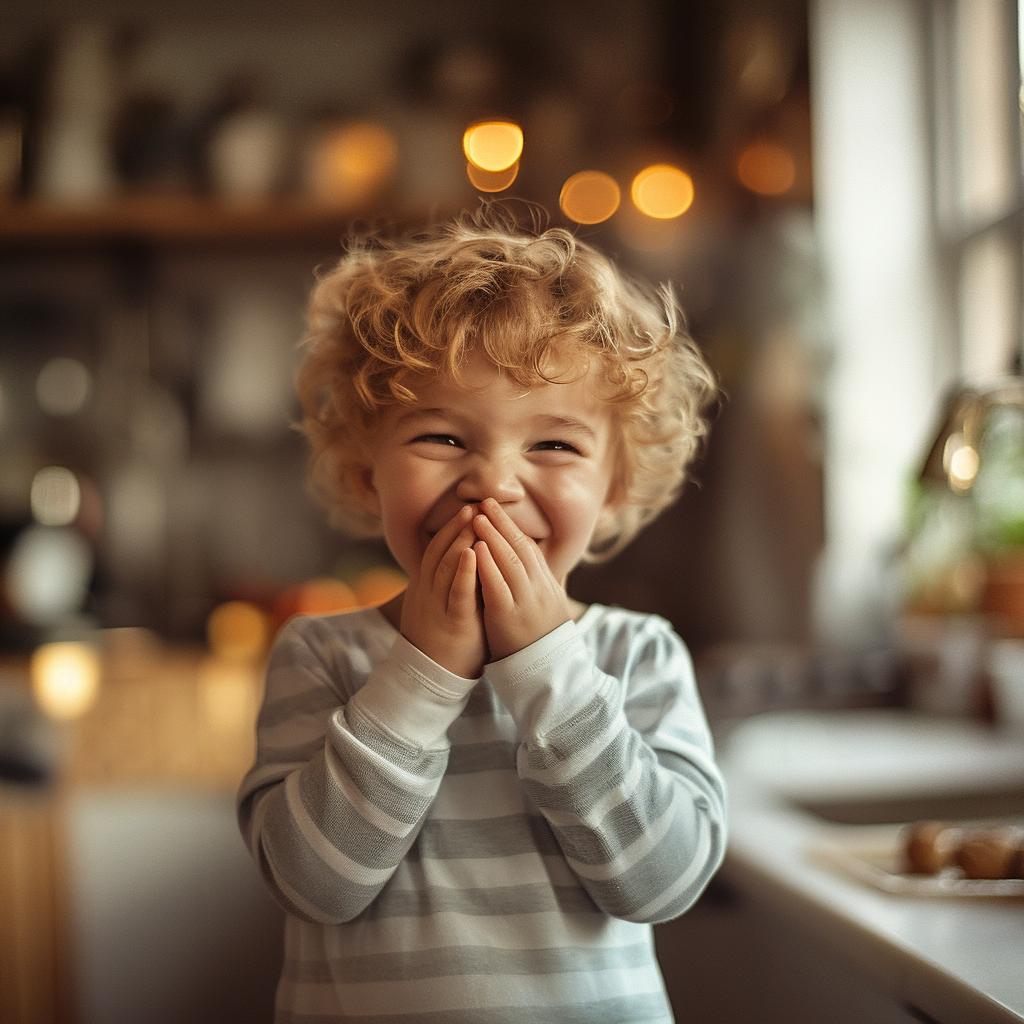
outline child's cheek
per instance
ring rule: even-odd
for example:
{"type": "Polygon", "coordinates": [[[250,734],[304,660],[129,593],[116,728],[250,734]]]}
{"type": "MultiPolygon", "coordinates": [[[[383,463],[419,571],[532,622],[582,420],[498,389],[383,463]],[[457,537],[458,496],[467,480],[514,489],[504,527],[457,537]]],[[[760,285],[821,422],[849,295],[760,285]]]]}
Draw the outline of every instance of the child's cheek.
{"type": "Polygon", "coordinates": [[[605,474],[593,471],[588,468],[582,468],[575,472],[563,472],[552,481],[548,491],[549,501],[552,508],[570,512],[574,515],[589,518],[591,512],[595,517],[603,505],[610,488],[610,481],[605,479],[605,474]]]}

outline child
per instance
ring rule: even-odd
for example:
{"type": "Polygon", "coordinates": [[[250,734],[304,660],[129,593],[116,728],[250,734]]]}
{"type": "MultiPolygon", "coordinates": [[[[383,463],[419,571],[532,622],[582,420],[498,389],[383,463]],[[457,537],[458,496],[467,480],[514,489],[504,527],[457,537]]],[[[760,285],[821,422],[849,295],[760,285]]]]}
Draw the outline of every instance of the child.
{"type": "Polygon", "coordinates": [[[267,884],[286,912],[285,961],[277,998],[277,1021],[445,1022],[449,1024],[670,1022],[672,1017],[653,950],[651,923],[673,918],[691,906],[722,860],[725,838],[724,794],[687,652],[665,619],[576,602],[566,594],[566,579],[579,560],[614,555],[675,496],[707,425],[703,414],[716,389],[709,371],[680,326],[671,294],[653,297],[623,280],[605,257],[561,229],[524,233],[503,212],[484,209],[477,217],[401,239],[357,243],[315,289],[299,388],[312,447],[311,476],[338,523],[357,533],[382,535],[410,581],[405,592],[381,608],[293,620],[282,630],[269,663],[256,760],[238,793],[241,829],[267,884]]]}

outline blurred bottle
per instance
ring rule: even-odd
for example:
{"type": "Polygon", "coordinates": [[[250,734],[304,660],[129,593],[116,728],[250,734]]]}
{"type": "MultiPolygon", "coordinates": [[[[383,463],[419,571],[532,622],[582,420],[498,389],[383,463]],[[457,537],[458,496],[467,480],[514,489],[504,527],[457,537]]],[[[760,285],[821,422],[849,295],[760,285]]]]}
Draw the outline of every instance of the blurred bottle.
{"type": "Polygon", "coordinates": [[[38,165],[36,169],[35,188],[40,196],[55,201],[82,202],[101,198],[114,190],[116,183],[110,137],[116,97],[115,72],[111,31],[102,24],[87,23],[71,27],[61,34],[56,45],[39,138],[38,165]]]}
{"type": "Polygon", "coordinates": [[[290,169],[292,142],[283,118],[264,101],[259,76],[254,73],[243,73],[223,83],[220,96],[208,113],[205,137],[205,174],[208,187],[213,194],[228,201],[249,201],[269,198],[280,193],[286,185],[290,169]]]}
{"type": "Polygon", "coordinates": [[[243,201],[269,198],[279,193],[284,183],[289,155],[289,141],[283,120],[267,108],[254,107],[238,111],[226,117],[215,129],[210,139],[208,154],[209,177],[214,193],[223,199],[243,201]]]}

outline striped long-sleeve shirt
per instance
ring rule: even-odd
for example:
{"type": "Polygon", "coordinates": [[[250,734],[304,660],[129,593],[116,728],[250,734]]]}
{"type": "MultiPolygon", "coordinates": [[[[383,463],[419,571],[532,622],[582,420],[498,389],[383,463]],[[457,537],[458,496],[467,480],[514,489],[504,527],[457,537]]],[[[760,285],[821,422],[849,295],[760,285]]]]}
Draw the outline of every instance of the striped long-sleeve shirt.
{"type": "Polygon", "coordinates": [[[239,791],[239,818],[248,846],[277,901],[287,910],[284,965],[277,996],[277,1022],[355,1021],[379,1024],[484,1024],[669,1022],[672,1018],[653,950],[651,923],[670,919],[690,907],[720,863],[725,846],[725,798],[687,652],[667,621],[596,605],[524,650],[489,666],[472,690],[409,644],[376,609],[290,622],[279,637],[269,665],[255,762],[239,791]]]}

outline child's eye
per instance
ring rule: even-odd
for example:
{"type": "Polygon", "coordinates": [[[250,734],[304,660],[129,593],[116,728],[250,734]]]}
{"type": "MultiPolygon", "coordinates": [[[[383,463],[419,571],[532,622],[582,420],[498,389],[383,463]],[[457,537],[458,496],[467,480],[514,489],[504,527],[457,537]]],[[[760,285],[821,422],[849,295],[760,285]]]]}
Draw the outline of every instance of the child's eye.
{"type": "Polygon", "coordinates": [[[538,451],[565,451],[579,454],[579,449],[567,442],[554,440],[540,442],[534,446],[533,450],[538,451]]]}
{"type": "Polygon", "coordinates": [[[420,442],[460,448],[464,447],[461,441],[451,435],[443,434],[425,434],[415,438],[413,442],[420,442]]]}

